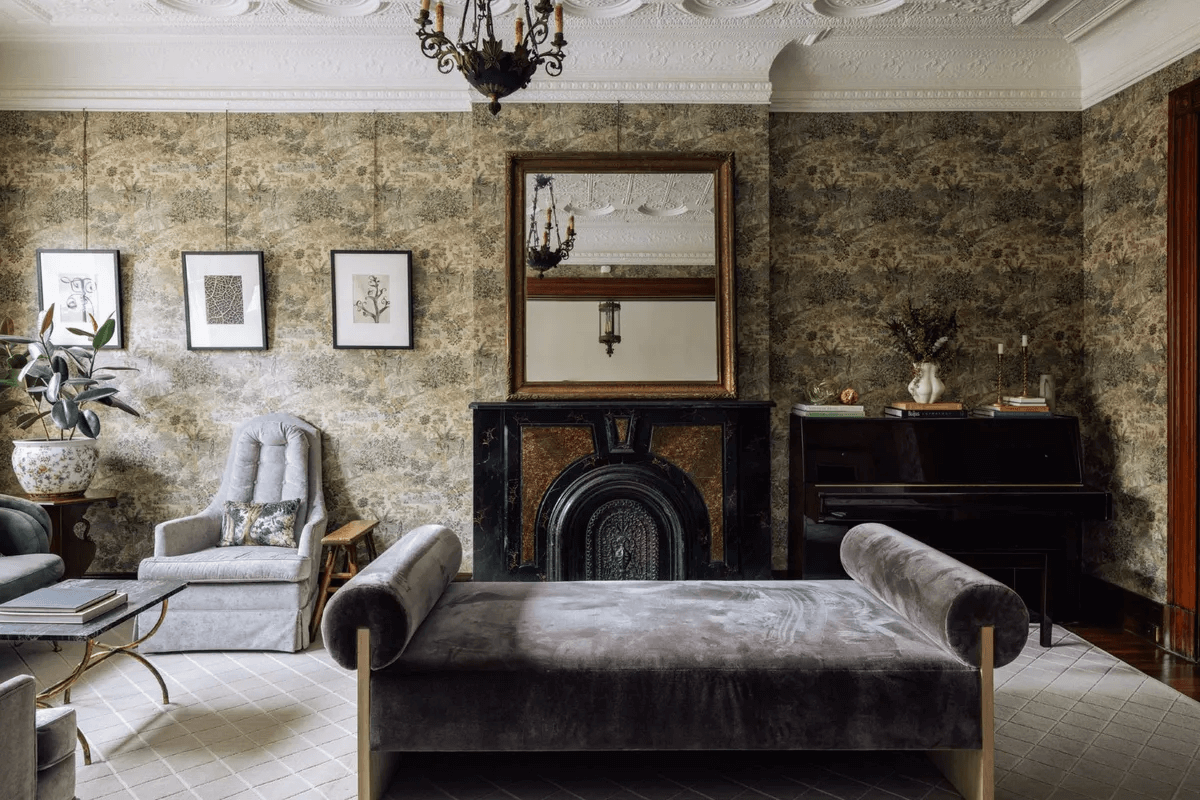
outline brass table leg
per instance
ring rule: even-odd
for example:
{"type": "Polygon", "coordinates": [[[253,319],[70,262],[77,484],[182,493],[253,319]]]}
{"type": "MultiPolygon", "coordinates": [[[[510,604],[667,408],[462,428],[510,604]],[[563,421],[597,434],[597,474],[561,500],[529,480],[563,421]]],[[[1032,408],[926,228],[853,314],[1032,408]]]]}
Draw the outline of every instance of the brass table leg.
{"type": "MultiPolygon", "coordinates": [[[[164,705],[169,703],[168,691],[164,680],[156,668],[142,655],[131,650],[153,636],[163,622],[167,613],[168,601],[164,599],[161,605],[160,616],[150,631],[140,638],[127,644],[111,646],[89,639],[85,643],[83,656],[79,664],[68,676],[44,690],[37,695],[37,706],[44,708],[52,707],[49,701],[54,696],[62,692],[64,705],[70,704],[70,693],[73,686],[86,672],[116,654],[123,654],[131,657],[143,665],[155,678],[161,688],[164,705]]],[[[90,747],[81,729],[76,732],[84,752],[85,764],[92,764],[90,747]]]]}

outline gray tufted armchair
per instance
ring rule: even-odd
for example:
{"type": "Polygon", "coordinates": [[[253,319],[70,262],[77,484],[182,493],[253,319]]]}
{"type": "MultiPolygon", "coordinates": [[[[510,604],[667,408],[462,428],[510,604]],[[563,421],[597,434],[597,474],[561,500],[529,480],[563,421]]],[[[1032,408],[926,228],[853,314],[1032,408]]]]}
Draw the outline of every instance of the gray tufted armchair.
{"type": "MultiPolygon", "coordinates": [[[[170,600],[168,613],[157,633],[138,648],[143,652],[211,650],[301,650],[309,645],[309,625],[315,602],[322,538],[327,524],[322,489],[321,432],[297,417],[278,412],[250,419],[236,429],[220,489],[207,508],[196,515],[161,523],[156,527],[154,556],[140,562],[138,579],[175,579],[189,581],[188,588],[170,600]],[[295,547],[256,545],[219,546],[227,503],[275,503],[288,500],[300,500],[294,523],[295,547]]],[[[138,616],[138,637],[149,631],[159,617],[157,609],[138,616]]]]}

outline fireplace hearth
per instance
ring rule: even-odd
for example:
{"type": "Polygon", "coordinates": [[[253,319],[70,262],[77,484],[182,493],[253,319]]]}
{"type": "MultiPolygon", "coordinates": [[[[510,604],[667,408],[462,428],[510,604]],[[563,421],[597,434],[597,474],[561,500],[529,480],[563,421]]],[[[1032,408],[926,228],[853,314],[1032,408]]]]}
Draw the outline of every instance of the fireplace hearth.
{"type": "Polygon", "coordinates": [[[526,402],[473,404],[475,464],[474,579],[479,580],[671,580],[709,578],[763,578],[770,577],[769,402],[627,402],[526,402]]]}

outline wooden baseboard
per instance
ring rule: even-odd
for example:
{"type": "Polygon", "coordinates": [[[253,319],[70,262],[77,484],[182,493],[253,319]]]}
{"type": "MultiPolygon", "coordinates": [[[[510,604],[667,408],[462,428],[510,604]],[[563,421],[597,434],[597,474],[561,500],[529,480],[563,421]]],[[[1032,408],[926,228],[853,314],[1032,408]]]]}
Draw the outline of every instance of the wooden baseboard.
{"type": "Polygon", "coordinates": [[[1082,607],[1088,610],[1087,618],[1081,621],[1086,625],[1109,628],[1119,628],[1165,649],[1169,622],[1168,611],[1163,604],[1092,576],[1083,576],[1080,586],[1082,607]]]}

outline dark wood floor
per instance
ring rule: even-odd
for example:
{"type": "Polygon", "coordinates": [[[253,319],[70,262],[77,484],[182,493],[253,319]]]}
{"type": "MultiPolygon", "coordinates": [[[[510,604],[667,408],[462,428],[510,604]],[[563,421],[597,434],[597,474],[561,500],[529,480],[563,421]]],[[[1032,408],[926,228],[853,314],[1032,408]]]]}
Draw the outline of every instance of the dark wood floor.
{"type": "Polygon", "coordinates": [[[1123,630],[1112,628],[1067,625],[1067,629],[1125,662],[1193,699],[1200,700],[1200,664],[1191,663],[1161,650],[1149,641],[1123,630]]]}

